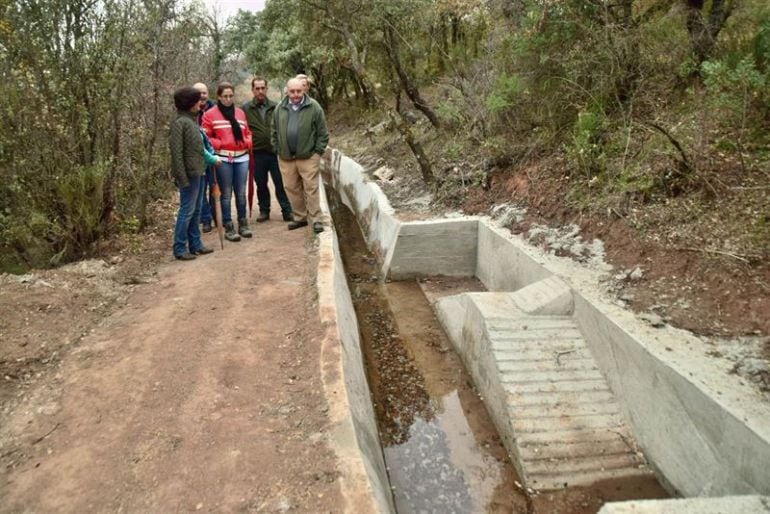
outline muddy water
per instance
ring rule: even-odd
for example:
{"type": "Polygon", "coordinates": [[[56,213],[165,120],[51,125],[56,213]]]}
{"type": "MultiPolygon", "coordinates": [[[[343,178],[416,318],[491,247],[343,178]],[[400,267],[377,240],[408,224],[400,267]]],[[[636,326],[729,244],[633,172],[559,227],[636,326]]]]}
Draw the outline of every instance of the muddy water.
{"type": "Polygon", "coordinates": [[[595,513],[606,500],[663,497],[666,493],[656,484],[614,481],[588,488],[576,488],[544,494],[524,490],[482,401],[459,358],[452,350],[423,290],[432,298],[472,290],[483,290],[482,284],[474,279],[430,279],[421,285],[413,281],[386,283],[380,281],[376,259],[367,249],[353,215],[329,190],[332,213],[360,329],[363,349],[385,459],[398,514],[429,512],[546,514],[551,513],[580,514],[595,513]]]}

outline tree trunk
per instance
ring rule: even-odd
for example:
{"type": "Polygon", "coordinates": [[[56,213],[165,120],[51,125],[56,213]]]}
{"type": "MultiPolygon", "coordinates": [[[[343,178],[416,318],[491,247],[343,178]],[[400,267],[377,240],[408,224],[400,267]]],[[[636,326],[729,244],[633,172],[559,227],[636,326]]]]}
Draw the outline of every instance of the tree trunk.
{"type": "Polygon", "coordinates": [[[421,111],[426,116],[433,126],[437,128],[441,125],[437,115],[428,104],[421,96],[418,89],[413,80],[404,67],[400,58],[400,50],[398,37],[389,23],[384,30],[384,38],[387,54],[399,79],[402,88],[417,109],[421,111]]]}
{"type": "Polygon", "coordinates": [[[424,151],[420,142],[416,140],[408,123],[401,114],[393,111],[388,111],[389,116],[396,127],[413,153],[418,163],[423,181],[427,185],[434,183],[434,178],[430,161],[424,151]]]}
{"type": "Polygon", "coordinates": [[[686,0],[687,6],[687,18],[686,25],[695,57],[698,64],[707,60],[711,55],[719,33],[731,12],[731,6],[725,4],[725,0],[712,0],[708,14],[704,12],[705,0],[686,0]]]}

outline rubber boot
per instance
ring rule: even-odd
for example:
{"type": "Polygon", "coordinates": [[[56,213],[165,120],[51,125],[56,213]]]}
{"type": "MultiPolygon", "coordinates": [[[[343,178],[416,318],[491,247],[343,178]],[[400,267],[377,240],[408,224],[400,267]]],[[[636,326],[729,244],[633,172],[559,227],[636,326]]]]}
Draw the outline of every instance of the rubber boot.
{"type": "Polygon", "coordinates": [[[252,237],[252,233],[248,226],[248,220],[246,219],[241,219],[240,221],[239,219],[239,224],[238,233],[242,236],[246,238],[250,238],[252,237]]]}
{"type": "Polygon", "coordinates": [[[225,233],[225,238],[229,241],[233,242],[237,242],[241,240],[241,236],[235,232],[234,226],[232,222],[224,223],[225,233]]]}

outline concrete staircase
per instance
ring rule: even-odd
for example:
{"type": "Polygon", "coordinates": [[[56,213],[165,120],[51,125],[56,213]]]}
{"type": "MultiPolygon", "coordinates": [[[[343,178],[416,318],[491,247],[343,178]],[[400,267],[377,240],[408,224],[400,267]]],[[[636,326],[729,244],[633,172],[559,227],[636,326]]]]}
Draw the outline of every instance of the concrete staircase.
{"type": "Polygon", "coordinates": [[[554,276],[512,293],[466,293],[436,301],[437,313],[482,394],[507,448],[526,486],[536,489],[556,489],[573,485],[586,485],[605,479],[651,474],[622,419],[619,407],[588,349],[582,335],[571,316],[572,305],[569,287],[554,276]]]}

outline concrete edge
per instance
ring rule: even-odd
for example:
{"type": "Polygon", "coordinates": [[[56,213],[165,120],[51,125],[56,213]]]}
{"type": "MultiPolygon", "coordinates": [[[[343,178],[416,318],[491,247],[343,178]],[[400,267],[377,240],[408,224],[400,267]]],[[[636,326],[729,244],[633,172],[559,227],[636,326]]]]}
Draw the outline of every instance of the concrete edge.
{"type": "MultiPolygon", "coordinates": [[[[318,265],[317,274],[318,308],[324,334],[321,346],[320,368],[325,397],[329,406],[330,429],[329,442],[338,458],[341,491],[345,502],[342,510],[347,513],[391,513],[395,511],[380,443],[360,346],[358,326],[339,251],[337,237],[332,229],[318,235],[318,265]]],[[[322,211],[325,216],[330,215],[322,183],[321,185],[322,211]]]]}
{"type": "Polygon", "coordinates": [[[597,514],[750,514],[765,514],[770,513],[770,496],[726,496],[717,498],[701,498],[654,500],[643,500],[606,503],[597,514]]]}

